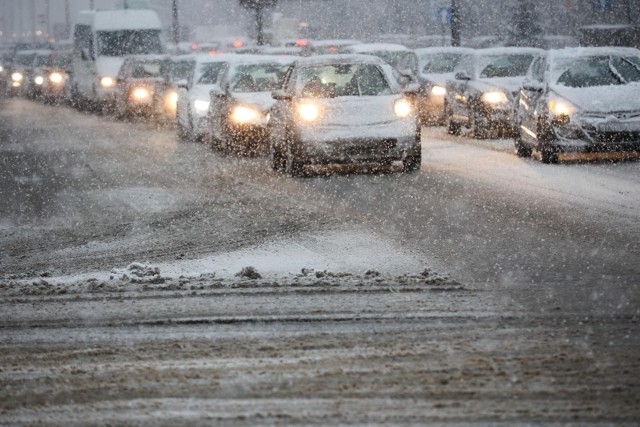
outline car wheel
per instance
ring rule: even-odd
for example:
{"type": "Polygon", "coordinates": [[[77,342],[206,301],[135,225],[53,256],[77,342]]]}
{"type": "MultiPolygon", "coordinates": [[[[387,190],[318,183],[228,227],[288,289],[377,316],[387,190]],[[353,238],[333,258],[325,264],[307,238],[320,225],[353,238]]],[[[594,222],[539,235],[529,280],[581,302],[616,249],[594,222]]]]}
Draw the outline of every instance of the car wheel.
{"type": "Polygon", "coordinates": [[[291,176],[302,176],[304,171],[304,162],[300,155],[296,146],[295,142],[290,140],[287,144],[287,149],[285,154],[284,171],[287,174],[291,176]]]}
{"type": "Polygon", "coordinates": [[[478,139],[485,139],[487,136],[487,130],[481,123],[480,117],[480,113],[476,107],[472,106],[469,117],[469,126],[471,130],[471,134],[473,138],[478,139]]]}
{"type": "Polygon", "coordinates": [[[422,158],[421,153],[421,145],[417,144],[412,150],[408,152],[406,156],[403,160],[403,171],[408,173],[416,171],[421,168],[421,162],[422,158]]]}
{"type": "Polygon", "coordinates": [[[548,145],[543,145],[540,150],[541,162],[549,164],[553,164],[558,163],[558,151],[554,148],[548,145]]]}
{"type": "Polygon", "coordinates": [[[527,146],[524,142],[522,137],[521,130],[518,130],[514,139],[514,143],[517,156],[524,158],[531,157],[532,151],[531,147],[527,146]]]}
{"type": "Polygon", "coordinates": [[[448,105],[445,100],[445,105],[444,107],[446,119],[447,130],[449,134],[454,135],[460,135],[461,131],[461,127],[459,123],[455,122],[453,119],[453,111],[448,108],[448,105]]]}

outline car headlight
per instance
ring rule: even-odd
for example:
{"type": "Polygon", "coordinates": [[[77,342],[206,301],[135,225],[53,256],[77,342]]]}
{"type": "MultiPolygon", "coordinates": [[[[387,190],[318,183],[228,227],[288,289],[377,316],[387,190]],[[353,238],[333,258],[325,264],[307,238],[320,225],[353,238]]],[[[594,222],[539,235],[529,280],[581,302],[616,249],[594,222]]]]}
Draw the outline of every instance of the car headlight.
{"type": "Polygon", "coordinates": [[[231,116],[232,120],[237,123],[245,123],[254,122],[261,118],[262,114],[257,110],[253,108],[244,106],[237,106],[233,108],[231,116]]]}
{"type": "Polygon", "coordinates": [[[102,77],[100,81],[101,86],[105,88],[110,88],[114,86],[115,84],[115,80],[111,77],[107,77],[109,76],[105,77],[102,77]]]}
{"type": "Polygon", "coordinates": [[[59,84],[63,82],[64,78],[62,74],[58,72],[52,72],[49,77],[49,81],[54,84],[59,84]]]}
{"type": "Polygon", "coordinates": [[[0,72],[3,72],[4,71],[4,67],[0,65],[0,72]]]}
{"type": "Polygon", "coordinates": [[[318,107],[314,104],[308,103],[305,103],[298,105],[297,110],[300,117],[304,120],[308,122],[312,122],[316,120],[319,116],[319,111],[318,107]]]}
{"type": "Polygon", "coordinates": [[[407,100],[403,99],[398,99],[394,104],[394,111],[397,116],[402,118],[406,117],[410,115],[412,111],[412,107],[411,105],[407,100]]]}
{"type": "Polygon", "coordinates": [[[431,89],[431,94],[435,96],[442,96],[446,95],[446,90],[444,87],[435,85],[431,89]]]}
{"type": "Polygon", "coordinates": [[[36,76],[34,79],[34,83],[37,85],[42,85],[44,82],[44,78],[41,76],[36,76]]]}
{"type": "Polygon", "coordinates": [[[503,104],[508,102],[508,98],[506,94],[504,92],[498,91],[494,91],[492,92],[488,92],[483,94],[481,98],[484,102],[491,104],[503,104]]]}
{"type": "Polygon", "coordinates": [[[176,91],[172,90],[170,91],[169,91],[165,98],[165,102],[167,107],[173,111],[175,111],[177,107],[177,105],[178,95],[176,91]]]}
{"type": "Polygon", "coordinates": [[[23,76],[21,73],[17,72],[16,72],[12,74],[12,80],[15,82],[20,82],[23,80],[23,76]]]}
{"type": "Polygon", "coordinates": [[[194,105],[196,112],[201,113],[199,114],[206,113],[208,110],[210,105],[210,101],[198,100],[194,100],[194,105]]]}
{"type": "Polygon", "coordinates": [[[561,99],[551,98],[548,103],[549,110],[553,115],[560,116],[560,115],[569,116],[573,115],[576,111],[576,109],[573,105],[566,101],[561,99]]]}
{"type": "Polygon", "coordinates": [[[151,92],[146,88],[140,87],[133,89],[132,96],[133,98],[140,101],[148,99],[151,95],[151,92]]]}

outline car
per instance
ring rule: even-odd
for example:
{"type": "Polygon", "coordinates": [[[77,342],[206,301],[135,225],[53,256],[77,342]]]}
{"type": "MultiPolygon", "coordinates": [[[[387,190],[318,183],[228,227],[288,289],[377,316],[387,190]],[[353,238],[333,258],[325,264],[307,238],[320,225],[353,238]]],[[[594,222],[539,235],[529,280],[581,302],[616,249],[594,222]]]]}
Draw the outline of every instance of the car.
{"type": "Polygon", "coordinates": [[[171,88],[170,74],[170,57],[166,55],[137,55],[125,57],[116,79],[116,113],[120,118],[133,115],[153,117],[163,120],[171,117],[171,102],[169,89],[171,88]]]}
{"type": "Polygon", "coordinates": [[[460,62],[454,71],[454,78],[446,81],[445,110],[449,134],[459,134],[462,126],[466,124],[474,138],[485,138],[496,132],[510,136],[515,133],[514,116],[515,100],[522,82],[534,58],[545,51],[535,48],[511,47],[480,49],[460,62]]]}
{"type": "Polygon", "coordinates": [[[209,113],[211,141],[224,152],[251,155],[258,153],[267,147],[268,139],[267,117],[270,108],[275,101],[271,96],[272,91],[281,89],[286,71],[296,58],[291,56],[239,55],[224,71],[218,88],[211,90],[210,94],[211,98],[209,113]]]}
{"type": "Polygon", "coordinates": [[[229,63],[236,55],[231,54],[211,56],[201,54],[193,57],[193,64],[186,78],[176,81],[177,88],[176,129],[180,140],[204,140],[209,134],[209,124],[208,115],[210,103],[210,90],[219,87],[222,72],[229,63]]]}
{"type": "Polygon", "coordinates": [[[30,74],[31,82],[25,87],[27,96],[33,99],[38,99],[42,98],[43,88],[46,82],[46,69],[49,63],[50,57],[53,51],[51,50],[36,50],[36,56],[32,65],[30,74]]]}
{"type": "Polygon", "coordinates": [[[418,95],[417,101],[418,115],[421,123],[425,125],[441,125],[445,124],[446,120],[444,105],[444,100],[446,92],[446,81],[454,77],[454,69],[462,59],[473,55],[474,49],[455,47],[431,47],[418,49],[414,51],[418,59],[418,81],[421,86],[421,90],[418,95]]]}
{"type": "Polygon", "coordinates": [[[10,77],[11,81],[9,89],[9,95],[14,96],[21,96],[27,94],[33,81],[33,67],[36,59],[37,51],[35,50],[22,50],[16,53],[13,64],[12,64],[10,77]]]}
{"type": "Polygon", "coordinates": [[[303,174],[306,165],[340,163],[367,163],[372,162],[390,164],[394,161],[401,161],[406,172],[418,170],[421,164],[421,149],[420,132],[412,98],[418,90],[417,86],[405,92],[394,76],[391,66],[379,58],[367,55],[341,54],[298,59],[290,68],[283,88],[273,92],[272,96],[276,101],[270,111],[268,124],[270,138],[269,149],[271,166],[274,170],[296,176],[303,174]]]}
{"type": "Polygon", "coordinates": [[[640,50],[632,48],[605,47],[552,50],[535,59],[520,90],[516,121],[518,128],[515,144],[517,154],[522,157],[529,157],[535,149],[543,162],[552,163],[562,159],[602,156],[616,158],[637,155],[640,151],[640,50]]]}
{"type": "Polygon", "coordinates": [[[43,70],[44,74],[44,82],[42,86],[42,93],[45,101],[52,103],[71,102],[71,90],[73,82],[73,50],[55,50],[50,53],[47,63],[43,70]]]}
{"type": "Polygon", "coordinates": [[[391,66],[396,74],[396,78],[404,84],[408,84],[417,81],[418,66],[418,62],[415,52],[403,45],[390,43],[362,43],[341,48],[339,53],[344,53],[372,55],[381,58],[391,66]]]}

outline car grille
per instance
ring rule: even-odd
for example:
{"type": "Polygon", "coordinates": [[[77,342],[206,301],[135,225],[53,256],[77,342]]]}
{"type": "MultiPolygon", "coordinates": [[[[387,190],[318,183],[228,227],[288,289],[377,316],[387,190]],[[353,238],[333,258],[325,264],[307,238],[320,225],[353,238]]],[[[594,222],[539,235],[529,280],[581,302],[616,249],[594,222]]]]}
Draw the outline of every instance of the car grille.
{"type": "Polygon", "coordinates": [[[633,142],[640,142],[640,132],[602,132],[600,131],[592,130],[588,131],[588,135],[596,142],[606,144],[624,143],[633,142]]]}
{"type": "Polygon", "coordinates": [[[346,153],[349,155],[358,155],[363,156],[370,155],[383,154],[387,153],[396,147],[396,139],[383,139],[379,140],[364,140],[354,145],[350,146],[346,148],[346,153]]]}

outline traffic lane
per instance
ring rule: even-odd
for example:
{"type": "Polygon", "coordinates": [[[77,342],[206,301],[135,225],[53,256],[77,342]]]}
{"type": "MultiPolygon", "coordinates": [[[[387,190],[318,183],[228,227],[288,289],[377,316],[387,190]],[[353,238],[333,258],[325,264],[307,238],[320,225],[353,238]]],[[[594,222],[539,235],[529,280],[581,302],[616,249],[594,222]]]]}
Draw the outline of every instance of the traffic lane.
{"type": "Polygon", "coordinates": [[[505,150],[505,141],[497,141],[496,150],[461,138],[451,139],[444,133],[437,139],[431,135],[423,141],[423,169],[418,174],[364,175],[317,177],[305,182],[311,189],[324,193],[358,211],[363,219],[372,224],[375,231],[388,235],[436,260],[435,268],[467,283],[486,283],[489,287],[522,290],[532,286],[540,290],[535,303],[546,309],[578,307],[589,310],[636,312],[638,305],[638,287],[640,272],[639,228],[638,162],[547,165],[519,158],[505,150]]]}

